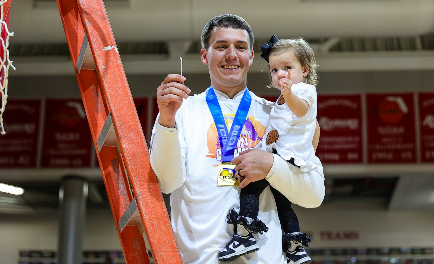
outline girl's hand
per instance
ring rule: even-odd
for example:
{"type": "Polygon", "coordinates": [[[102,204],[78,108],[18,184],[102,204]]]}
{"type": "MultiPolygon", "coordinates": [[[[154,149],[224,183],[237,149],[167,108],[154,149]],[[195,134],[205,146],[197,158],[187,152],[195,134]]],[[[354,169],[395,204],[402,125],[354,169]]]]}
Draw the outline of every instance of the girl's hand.
{"type": "Polygon", "coordinates": [[[281,89],[281,94],[285,97],[290,95],[291,93],[291,89],[293,82],[292,84],[290,69],[288,70],[288,74],[286,78],[282,78],[280,81],[281,89]]]}

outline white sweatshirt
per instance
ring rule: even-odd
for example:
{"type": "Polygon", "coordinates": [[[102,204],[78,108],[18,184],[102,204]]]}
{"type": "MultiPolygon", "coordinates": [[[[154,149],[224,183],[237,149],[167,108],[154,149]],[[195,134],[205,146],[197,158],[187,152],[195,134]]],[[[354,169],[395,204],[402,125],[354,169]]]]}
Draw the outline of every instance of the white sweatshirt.
{"type": "MultiPolygon", "coordinates": [[[[176,128],[166,128],[156,123],[154,127],[151,143],[151,164],[160,182],[161,189],[165,193],[171,193],[171,216],[172,226],[181,254],[184,263],[205,264],[218,264],[217,254],[229,241],[233,233],[233,225],[226,224],[226,216],[231,208],[239,209],[239,187],[218,187],[216,169],[213,165],[220,164],[221,152],[217,142],[217,133],[215,125],[205,99],[206,91],[198,95],[192,96],[185,100],[176,115],[176,128]]],[[[316,207],[320,205],[324,197],[324,182],[321,175],[313,173],[306,174],[302,177],[292,172],[287,162],[277,155],[274,155],[274,163],[267,177],[268,182],[283,194],[292,202],[304,207],[316,207]]],[[[226,263],[256,263],[267,264],[286,263],[281,248],[281,228],[273,196],[268,186],[260,197],[259,218],[269,227],[269,231],[260,236],[258,241],[259,251],[237,258],[226,263]]],[[[235,156],[246,149],[255,147],[262,139],[265,133],[265,127],[273,104],[256,96],[251,91],[252,103],[235,152],[235,156]]],[[[215,90],[227,125],[229,129],[243,94],[244,90],[239,93],[232,99],[228,98],[224,93],[215,90]]]]}

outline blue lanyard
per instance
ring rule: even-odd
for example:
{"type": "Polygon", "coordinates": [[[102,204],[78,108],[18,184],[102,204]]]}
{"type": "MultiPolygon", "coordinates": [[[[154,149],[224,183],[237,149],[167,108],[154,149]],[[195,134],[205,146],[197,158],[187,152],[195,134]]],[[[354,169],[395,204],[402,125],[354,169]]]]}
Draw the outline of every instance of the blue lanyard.
{"type": "Polygon", "coordinates": [[[239,105],[229,133],[228,133],[225,121],[216,95],[212,86],[211,85],[206,94],[206,100],[209,108],[214,120],[217,130],[220,142],[220,146],[222,151],[222,162],[230,162],[234,157],[234,152],[240,135],[250,108],[252,98],[247,88],[246,89],[239,105]]]}

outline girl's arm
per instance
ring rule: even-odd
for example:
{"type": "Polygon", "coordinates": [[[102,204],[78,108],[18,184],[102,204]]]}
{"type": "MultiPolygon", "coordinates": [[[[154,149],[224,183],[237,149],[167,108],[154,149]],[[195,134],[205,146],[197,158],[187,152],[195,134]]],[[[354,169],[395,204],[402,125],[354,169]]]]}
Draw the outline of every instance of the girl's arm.
{"type": "Polygon", "coordinates": [[[307,102],[303,99],[299,98],[296,94],[292,93],[291,88],[293,83],[292,82],[291,77],[290,70],[288,70],[288,77],[286,78],[281,78],[280,82],[282,89],[281,88],[281,93],[284,97],[286,103],[290,109],[297,117],[301,117],[305,115],[307,113],[309,106],[307,102]]]}

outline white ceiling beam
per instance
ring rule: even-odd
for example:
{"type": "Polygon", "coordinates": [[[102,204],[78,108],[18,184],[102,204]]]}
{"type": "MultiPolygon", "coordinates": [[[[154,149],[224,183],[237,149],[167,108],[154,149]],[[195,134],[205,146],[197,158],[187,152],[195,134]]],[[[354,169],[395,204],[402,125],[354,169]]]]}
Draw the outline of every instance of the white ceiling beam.
{"type": "MultiPolygon", "coordinates": [[[[317,61],[320,66],[317,71],[321,72],[391,71],[414,70],[434,70],[434,51],[414,51],[412,52],[355,52],[318,54],[317,61]]],[[[171,60],[167,55],[121,55],[126,74],[157,74],[178,73],[180,68],[179,61],[180,49],[175,49],[171,60]]],[[[69,58],[61,57],[39,58],[24,58],[16,57],[13,64],[18,69],[9,71],[9,76],[62,75],[74,75],[72,63],[69,58]]],[[[184,54],[183,59],[184,66],[183,67],[184,73],[208,73],[208,68],[201,63],[199,54],[184,54]]],[[[266,70],[265,65],[257,55],[249,72],[254,73],[266,70]]]]}
{"type": "Polygon", "coordinates": [[[419,175],[434,175],[434,166],[431,164],[418,164],[395,164],[391,165],[383,164],[352,164],[346,165],[342,164],[336,165],[324,165],[324,173],[327,177],[338,178],[358,177],[369,176],[395,177],[400,175],[413,173],[419,175]]]}

